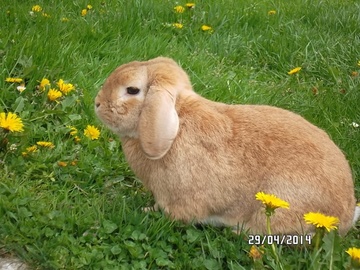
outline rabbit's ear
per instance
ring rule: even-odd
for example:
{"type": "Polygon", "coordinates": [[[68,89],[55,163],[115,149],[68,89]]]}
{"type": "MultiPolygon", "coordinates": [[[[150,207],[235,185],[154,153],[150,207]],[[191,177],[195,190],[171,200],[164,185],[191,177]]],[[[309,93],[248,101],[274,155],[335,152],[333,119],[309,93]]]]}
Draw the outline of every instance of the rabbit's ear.
{"type": "Polygon", "coordinates": [[[171,86],[168,87],[150,86],[149,90],[146,96],[140,116],[138,129],[140,142],[143,150],[149,159],[160,159],[168,152],[178,132],[179,126],[179,119],[175,107],[177,91],[171,86]]]}

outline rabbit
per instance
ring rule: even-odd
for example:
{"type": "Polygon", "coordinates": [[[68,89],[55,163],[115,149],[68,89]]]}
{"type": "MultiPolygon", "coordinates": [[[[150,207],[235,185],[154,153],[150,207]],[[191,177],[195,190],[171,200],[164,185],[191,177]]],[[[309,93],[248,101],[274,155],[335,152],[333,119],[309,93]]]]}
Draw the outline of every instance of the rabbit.
{"type": "Polygon", "coordinates": [[[110,74],[95,98],[95,112],[99,119],[120,138],[124,154],[130,167],[146,188],[152,192],[155,200],[155,208],[159,208],[172,219],[178,220],[188,223],[212,224],[218,226],[230,226],[234,231],[245,230],[251,233],[265,234],[267,230],[263,204],[255,199],[255,194],[260,191],[275,195],[290,204],[290,209],[277,209],[271,219],[272,234],[287,234],[313,232],[314,226],[304,223],[303,214],[310,212],[319,212],[339,218],[338,232],[343,235],[350,229],[355,219],[355,201],[354,186],[351,170],[345,156],[324,131],[318,128],[293,112],[268,105],[232,105],[211,101],[194,92],[187,73],[172,59],[164,57],[158,57],[147,61],[134,61],[120,66],[110,74]]]}

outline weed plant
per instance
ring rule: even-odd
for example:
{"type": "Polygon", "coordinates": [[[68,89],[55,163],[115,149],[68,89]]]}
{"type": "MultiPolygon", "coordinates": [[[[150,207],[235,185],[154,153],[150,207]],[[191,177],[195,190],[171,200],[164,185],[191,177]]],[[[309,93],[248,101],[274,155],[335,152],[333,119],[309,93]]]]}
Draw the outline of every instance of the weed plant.
{"type": "Polygon", "coordinates": [[[357,198],[360,199],[360,75],[360,3],[355,0],[302,0],[282,1],[220,0],[196,1],[192,7],[185,6],[186,2],[165,0],[48,1],[13,0],[2,2],[0,12],[0,112],[14,113],[21,118],[24,126],[23,133],[0,130],[0,251],[19,257],[35,269],[280,269],[281,264],[285,269],[351,269],[349,255],[344,251],[351,247],[360,247],[359,223],[342,239],[334,232],[326,235],[316,253],[311,246],[293,247],[281,245],[277,247],[280,264],[274,259],[270,246],[261,247],[260,265],[251,254],[246,234],[234,235],[229,228],[200,227],[171,221],[159,212],[144,213],[140,208],[152,204],[152,198],[131,171],[126,162],[118,139],[103,126],[94,114],[94,97],[109,73],[121,64],[134,60],[145,60],[161,55],[174,58],[189,73],[195,90],[206,98],[227,103],[268,104],[295,111],[326,131],[345,153],[353,170],[357,198]],[[61,91],[61,80],[73,90],[58,97],[49,97],[49,90],[61,91]],[[39,141],[52,143],[53,147],[37,145],[39,141]],[[12,82],[6,78],[21,78],[23,82],[12,82]],[[302,68],[293,74],[287,74],[296,67],[302,68]],[[180,4],[184,9],[173,9],[180,4]]]}

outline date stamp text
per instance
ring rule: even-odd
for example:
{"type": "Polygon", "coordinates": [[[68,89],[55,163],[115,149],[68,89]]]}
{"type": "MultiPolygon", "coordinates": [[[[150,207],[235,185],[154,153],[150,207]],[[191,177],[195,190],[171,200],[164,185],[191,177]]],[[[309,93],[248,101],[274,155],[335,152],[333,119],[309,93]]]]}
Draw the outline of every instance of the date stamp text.
{"type": "Polygon", "coordinates": [[[249,235],[248,238],[248,244],[253,245],[262,245],[266,244],[273,245],[271,244],[284,245],[296,245],[311,244],[312,236],[312,235],[308,234],[310,235],[249,235]]]}

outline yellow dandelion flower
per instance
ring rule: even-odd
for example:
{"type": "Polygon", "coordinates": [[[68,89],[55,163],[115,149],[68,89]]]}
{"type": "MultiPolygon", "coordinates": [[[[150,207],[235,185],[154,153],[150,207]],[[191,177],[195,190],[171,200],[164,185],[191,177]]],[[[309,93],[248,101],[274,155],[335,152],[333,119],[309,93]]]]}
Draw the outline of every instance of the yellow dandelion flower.
{"type": "Polygon", "coordinates": [[[42,11],[42,7],[39,5],[34,5],[31,10],[34,12],[41,12],[42,11]]]}
{"type": "Polygon", "coordinates": [[[304,219],[307,224],[311,224],[318,228],[324,228],[329,232],[331,232],[329,231],[337,228],[337,226],[335,226],[339,223],[339,219],[337,217],[329,216],[324,215],[320,213],[310,212],[305,214],[304,215],[304,219]]]}
{"type": "Polygon", "coordinates": [[[49,100],[51,101],[55,101],[59,98],[62,97],[62,93],[59,91],[55,89],[51,89],[49,90],[47,95],[49,100]]]}
{"type": "Polygon", "coordinates": [[[28,153],[32,153],[37,151],[38,150],[36,145],[32,145],[34,146],[27,147],[26,150],[28,153]]]}
{"type": "Polygon", "coordinates": [[[259,249],[260,248],[255,245],[252,245],[249,252],[249,257],[250,257],[255,260],[260,259],[261,259],[264,253],[264,251],[259,249]]]}
{"type": "Polygon", "coordinates": [[[66,95],[70,92],[75,89],[74,85],[70,83],[64,83],[64,82],[61,78],[57,83],[58,86],[60,91],[65,95],[66,95]]]}
{"type": "Polygon", "coordinates": [[[89,139],[94,140],[98,139],[100,135],[100,133],[99,129],[92,125],[88,125],[84,131],[84,135],[89,138],[89,139]]]}
{"type": "Polygon", "coordinates": [[[81,14],[82,18],[83,17],[87,15],[87,9],[82,9],[81,14]]]}
{"type": "Polygon", "coordinates": [[[61,18],[61,22],[68,22],[70,20],[66,17],[62,17],[64,18],[61,18]]]}
{"type": "Polygon", "coordinates": [[[357,203],[357,206],[360,206],[360,203],[357,203]]]}
{"type": "Polygon", "coordinates": [[[6,82],[13,83],[22,83],[23,81],[23,79],[19,78],[9,77],[5,79],[6,82]]]}
{"type": "Polygon", "coordinates": [[[266,194],[263,192],[259,192],[255,194],[256,200],[257,200],[261,201],[265,206],[271,208],[271,209],[282,208],[289,208],[289,203],[280,199],[274,195],[272,194],[266,194]]]}
{"type": "Polygon", "coordinates": [[[79,136],[74,136],[74,141],[75,143],[79,143],[81,140],[79,136]]]}
{"type": "Polygon", "coordinates": [[[22,119],[15,114],[10,112],[6,114],[7,113],[4,112],[0,113],[0,127],[8,131],[13,132],[17,131],[18,132],[23,132],[23,126],[22,119]]]}
{"type": "Polygon", "coordinates": [[[360,248],[357,248],[353,247],[346,250],[346,253],[350,255],[351,259],[359,263],[360,263],[360,248]]]}
{"type": "Polygon", "coordinates": [[[193,8],[195,8],[195,3],[186,3],[185,6],[190,9],[193,8]]]}
{"type": "Polygon", "coordinates": [[[76,160],[72,160],[74,161],[71,161],[70,165],[75,166],[77,165],[78,161],[76,160]]]}
{"type": "Polygon", "coordinates": [[[67,162],[61,161],[59,161],[58,164],[58,166],[62,167],[66,167],[68,165],[67,162]]]}
{"type": "Polygon", "coordinates": [[[173,23],[172,26],[178,29],[182,29],[183,28],[183,24],[179,23],[173,23]]]}
{"type": "Polygon", "coordinates": [[[55,147],[53,143],[51,142],[44,141],[40,141],[36,143],[39,147],[40,146],[47,148],[51,148],[51,149],[55,147]]]}
{"type": "Polygon", "coordinates": [[[79,143],[81,140],[79,136],[77,136],[78,132],[77,128],[73,126],[68,126],[66,127],[70,129],[69,133],[72,137],[73,135],[73,138],[75,143],[79,143]]]}
{"type": "Polygon", "coordinates": [[[75,136],[76,135],[78,131],[76,127],[72,126],[68,126],[66,127],[70,129],[69,135],[70,134],[71,136],[75,136]]]}
{"type": "Polygon", "coordinates": [[[47,86],[50,86],[50,82],[47,78],[43,78],[40,82],[39,87],[40,90],[44,90],[47,86]]]}
{"type": "Polygon", "coordinates": [[[293,69],[288,72],[288,75],[292,75],[297,73],[303,68],[299,67],[297,67],[293,69]]]}
{"type": "Polygon", "coordinates": [[[183,13],[185,10],[186,9],[182,6],[179,5],[174,7],[174,11],[177,13],[183,13]]]}
{"type": "Polygon", "coordinates": [[[206,25],[202,25],[201,28],[202,31],[207,32],[212,32],[213,30],[211,26],[206,25]]]}
{"type": "Polygon", "coordinates": [[[351,247],[353,248],[350,248],[345,252],[348,253],[352,258],[360,260],[360,248],[351,247]]]}
{"type": "Polygon", "coordinates": [[[268,15],[275,15],[276,13],[276,11],[274,10],[270,10],[269,12],[268,10],[268,15]]]}
{"type": "Polygon", "coordinates": [[[86,8],[89,10],[93,8],[92,5],[88,4],[86,8]]]}

